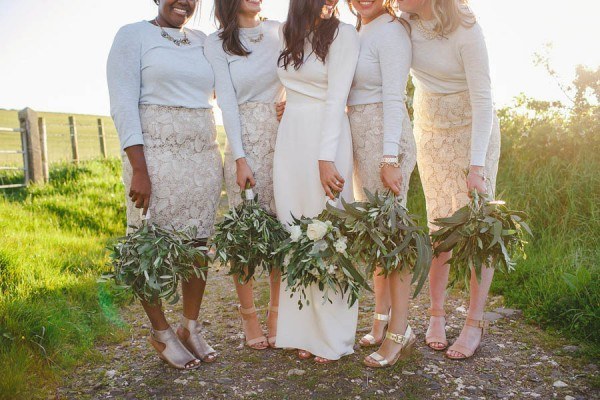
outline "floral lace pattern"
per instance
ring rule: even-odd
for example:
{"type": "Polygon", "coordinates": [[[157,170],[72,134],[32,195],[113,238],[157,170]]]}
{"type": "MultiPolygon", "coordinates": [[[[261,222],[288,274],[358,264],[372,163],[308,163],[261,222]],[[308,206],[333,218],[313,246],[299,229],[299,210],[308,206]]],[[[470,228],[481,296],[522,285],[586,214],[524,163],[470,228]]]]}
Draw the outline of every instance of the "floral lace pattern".
{"type": "MultiPolygon", "coordinates": [[[[271,103],[249,102],[239,105],[239,110],[242,132],[242,142],[247,162],[254,176],[256,185],[253,189],[254,193],[258,195],[259,204],[269,213],[275,214],[276,212],[273,190],[273,160],[279,122],[277,121],[275,105],[271,103]]],[[[242,203],[241,190],[236,181],[236,163],[227,144],[225,152],[225,183],[230,209],[242,203]]]]}
{"type": "MultiPolygon", "coordinates": [[[[348,112],[351,128],[353,145],[354,165],[354,186],[355,196],[358,202],[366,198],[363,187],[374,193],[377,189],[380,193],[387,191],[384,187],[380,177],[380,170],[379,166],[383,153],[384,133],[383,122],[383,103],[377,103],[349,107],[348,112]]],[[[399,150],[400,167],[402,174],[401,197],[406,205],[410,178],[416,163],[416,146],[411,125],[409,119],[404,119],[404,125],[399,150]]]]}
{"type": "MultiPolygon", "coordinates": [[[[144,152],[152,187],[149,210],[151,221],[162,227],[178,229],[194,226],[198,228],[197,238],[208,238],[212,233],[221,190],[223,174],[222,161],[216,139],[217,133],[212,109],[193,109],[153,105],[140,105],[140,114],[144,143],[144,152]]],[[[140,209],[137,208],[127,195],[127,225],[139,226],[141,222],[140,209]]],[[[123,158],[123,180],[128,194],[132,176],[132,168],[125,154],[123,158]]]]}
{"type": "MultiPolygon", "coordinates": [[[[468,91],[448,95],[428,93],[418,89],[414,96],[415,135],[417,146],[417,162],[426,200],[427,216],[431,229],[438,229],[431,223],[434,219],[448,216],[469,202],[465,173],[470,165],[471,125],[472,117],[470,100],[468,91]]],[[[488,192],[494,193],[500,153],[500,128],[498,119],[495,115],[486,158],[485,172],[488,192]]]]}

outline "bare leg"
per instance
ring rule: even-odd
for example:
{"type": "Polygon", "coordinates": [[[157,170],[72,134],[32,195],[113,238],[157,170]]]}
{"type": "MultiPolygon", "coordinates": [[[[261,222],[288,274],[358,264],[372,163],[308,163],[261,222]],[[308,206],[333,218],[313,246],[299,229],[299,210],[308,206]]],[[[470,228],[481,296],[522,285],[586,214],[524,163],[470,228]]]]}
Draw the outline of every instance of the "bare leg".
{"type": "MultiPolygon", "coordinates": [[[[381,274],[382,269],[378,267],[375,271],[373,279],[374,284],[375,306],[375,313],[386,315],[388,315],[390,309],[391,303],[390,290],[388,280],[385,276],[381,274]]],[[[369,335],[373,336],[378,344],[383,339],[385,328],[388,322],[381,320],[373,319],[373,324],[369,335]]],[[[360,343],[367,346],[370,344],[367,338],[362,338],[360,343]]]]}
{"type": "Polygon", "coordinates": [[[198,319],[200,307],[202,302],[206,284],[206,280],[201,277],[199,278],[194,275],[187,281],[182,280],[183,308],[183,314],[185,318],[192,320],[198,319]]]}
{"type": "Polygon", "coordinates": [[[140,301],[152,325],[153,329],[161,331],[169,328],[169,324],[165,317],[161,304],[154,305],[143,301],[140,301]]]}
{"type": "MultiPolygon", "coordinates": [[[[470,288],[470,300],[468,313],[467,317],[472,319],[479,320],[483,319],[484,309],[494,273],[494,268],[482,267],[481,282],[478,282],[474,270],[471,271],[470,288]]],[[[465,325],[455,343],[464,346],[473,351],[478,347],[481,341],[482,333],[482,329],[465,325]]],[[[461,357],[461,353],[453,351],[451,347],[448,351],[449,355],[453,357],[461,357]]]]}
{"type": "MultiPolygon", "coordinates": [[[[244,284],[240,283],[239,276],[233,276],[233,279],[240,303],[241,309],[249,309],[254,307],[253,288],[253,279],[244,284]]],[[[246,340],[247,341],[259,338],[264,335],[258,319],[257,313],[251,313],[249,314],[242,314],[244,333],[246,340]]],[[[253,348],[260,349],[264,349],[269,346],[266,341],[262,341],[251,346],[253,348]]]]}
{"type": "MultiPolygon", "coordinates": [[[[281,273],[279,270],[273,269],[269,277],[270,281],[270,308],[277,309],[279,305],[279,293],[281,281],[281,273]]],[[[277,334],[277,324],[278,312],[276,311],[269,310],[267,321],[268,336],[269,336],[271,346],[275,346],[275,344],[271,338],[275,338],[277,334]]]]}
{"type": "MultiPolygon", "coordinates": [[[[447,263],[451,256],[451,252],[446,252],[433,259],[429,275],[431,308],[435,310],[443,310],[444,308],[446,289],[448,283],[449,271],[450,267],[447,263]]],[[[426,336],[445,337],[445,318],[431,316],[429,325],[426,336]]],[[[429,345],[435,349],[442,349],[446,347],[446,343],[433,342],[429,345]]]]}
{"type": "MultiPolygon", "coordinates": [[[[404,271],[395,271],[388,276],[387,280],[391,303],[391,318],[389,322],[388,331],[394,333],[404,335],[408,325],[408,311],[411,289],[411,272],[407,269],[404,271]]],[[[390,340],[384,340],[381,346],[377,352],[389,361],[391,361],[400,349],[400,345],[390,340]]]]}

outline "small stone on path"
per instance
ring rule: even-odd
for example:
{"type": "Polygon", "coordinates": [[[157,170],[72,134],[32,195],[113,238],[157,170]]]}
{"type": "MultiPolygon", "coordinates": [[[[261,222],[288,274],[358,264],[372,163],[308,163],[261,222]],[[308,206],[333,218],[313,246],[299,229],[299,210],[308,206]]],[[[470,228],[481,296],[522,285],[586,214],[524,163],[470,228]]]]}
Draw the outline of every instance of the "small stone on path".
{"type": "Polygon", "coordinates": [[[571,353],[575,353],[579,351],[579,346],[569,345],[562,347],[562,349],[563,351],[571,353]]]}
{"type": "Polygon", "coordinates": [[[305,370],[297,369],[292,369],[287,372],[287,376],[291,376],[293,375],[300,376],[304,375],[306,371],[305,370]]]}
{"type": "Polygon", "coordinates": [[[576,400],[575,397],[573,397],[569,395],[567,395],[566,397],[565,395],[565,400],[576,400]]]}
{"type": "Polygon", "coordinates": [[[564,382],[560,380],[558,380],[553,383],[553,384],[554,387],[561,388],[569,386],[564,382]]]}
{"type": "Polygon", "coordinates": [[[178,378],[174,380],[174,383],[183,385],[187,385],[188,383],[187,379],[184,379],[178,378]]]}
{"type": "Polygon", "coordinates": [[[485,312],[484,315],[484,319],[488,321],[496,321],[503,318],[503,315],[495,312],[485,312]]]}
{"type": "Polygon", "coordinates": [[[106,376],[110,379],[114,378],[115,374],[116,376],[116,371],[114,370],[109,370],[107,371],[106,372],[106,376]]]}

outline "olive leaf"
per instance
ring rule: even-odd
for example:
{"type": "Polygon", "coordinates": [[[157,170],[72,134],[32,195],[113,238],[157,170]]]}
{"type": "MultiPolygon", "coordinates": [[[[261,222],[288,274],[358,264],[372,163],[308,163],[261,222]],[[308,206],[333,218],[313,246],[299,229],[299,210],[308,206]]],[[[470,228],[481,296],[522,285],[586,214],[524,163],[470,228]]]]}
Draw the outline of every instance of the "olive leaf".
{"type": "Polygon", "coordinates": [[[217,224],[215,234],[211,240],[216,249],[216,257],[225,265],[229,265],[229,275],[237,276],[241,283],[246,283],[254,277],[257,268],[261,268],[263,272],[270,273],[272,268],[281,269],[283,256],[275,252],[283,241],[288,237],[287,231],[275,216],[271,215],[260,206],[257,195],[249,199],[244,199],[240,205],[225,214],[222,221],[217,224]]]}
{"type": "Polygon", "coordinates": [[[343,210],[339,214],[352,244],[349,250],[353,258],[364,266],[366,275],[372,275],[378,266],[386,277],[393,271],[409,268],[413,276],[412,283],[417,283],[414,294],[416,296],[424,284],[428,275],[432,257],[432,246],[425,227],[421,227],[415,222],[416,217],[409,214],[399,198],[389,191],[384,194],[378,192],[372,193],[365,189],[366,201],[362,202],[348,203],[342,200],[343,210]]]}
{"type": "Polygon", "coordinates": [[[179,300],[177,289],[180,279],[187,281],[192,276],[205,278],[208,258],[206,254],[207,248],[203,246],[197,246],[197,227],[190,227],[184,230],[166,229],[152,223],[144,222],[140,227],[131,226],[132,233],[118,239],[109,247],[111,272],[102,275],[98,281],[103,283],[113,279],[119,289],[132,292],[134,296],[145,302],[156,304],[163,300],[173,304],[179,300]]]}
{"type": "Polygon", "coordinates": [[[473,192],[471,201],[448,218],[438,218],[433,223],[441,228],[432,234],[432,239],[435,244],[435,255],[445,252],[454,251],[449,262],[452,268],[454,280],[463,280],[468,283],[472,269],[475,273],[479,281],[483,264],[505,273],[509,273],[515,269],[517,258],[526,258],[525,247],[525,234],[532,236],[531,230],[525,221],[527,217],[526,213],[509,209],[503,201],[492,200],[488,195],[473,192]]]}

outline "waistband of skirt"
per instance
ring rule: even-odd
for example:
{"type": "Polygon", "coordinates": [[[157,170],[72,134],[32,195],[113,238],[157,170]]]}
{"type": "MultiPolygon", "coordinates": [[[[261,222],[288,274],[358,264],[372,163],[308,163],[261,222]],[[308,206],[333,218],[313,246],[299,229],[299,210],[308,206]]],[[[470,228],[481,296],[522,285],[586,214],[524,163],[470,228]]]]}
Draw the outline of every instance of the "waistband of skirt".
{"type": "Polygon", "coordinates": [[[144,110],[151,109],[159,111],[172,112],[180,112],[201,113],[212,113],[214,109],[210,108],[193,108],[178,106],[172,106],[153,104],[140,104],[139,107],[140,110],[144,110]]]}
{"type": "Polygon", "coordinates": [[[292,90],[286,90],[286,106],[292,105],[315,104],[322,104],[325,102],[324,100],[309,96],[303,94],[292,90]]]}
{"type": "Polygon", "coordinates": [[[462,97],[470,98],[470,94],[469,90],[459,91],[461,92],[447,93],[441,93],[431,92],[424,89],[420,87],[415,91],[415,95],[419,95],[423,97],[431,98],[436,99],[443,99],[457,97],[461,98],[462,97]]]}
{"type": "Polygon", "coordinates": [[[376,108],[383,107],[383,102],[376,102],[376,103],[356,104],[347,106],[348,110],[357,110],[369,108],[376,108]]]}

